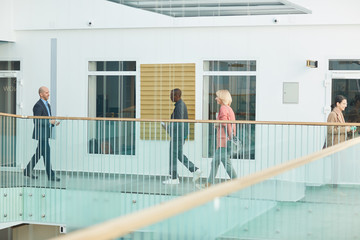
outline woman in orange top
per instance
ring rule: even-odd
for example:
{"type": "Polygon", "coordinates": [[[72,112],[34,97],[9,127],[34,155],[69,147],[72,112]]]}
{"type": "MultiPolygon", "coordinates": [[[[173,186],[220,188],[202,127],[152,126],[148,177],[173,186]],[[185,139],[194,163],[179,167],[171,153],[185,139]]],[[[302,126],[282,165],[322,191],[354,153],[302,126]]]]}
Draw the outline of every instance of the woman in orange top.
{"type": "MultiPolygon", "coordinates": [[[[215,178],[221,161],[225,168],[227,173],[231,179],[238,178],[230,160],[230,151],[229,147],[227,143],[231,138],[232,136],[236,136],[236,124],[231,124],[223,123],[216,126],[217,130],[217,140],[216,149],[213,160],[212,159],[210,174],[207,183],[204,185],[207,187],[214,183],[215,178]]],[[[219,113],[216,120],[222,120],[235,121],[235,115],[231,107],[232,98],[228,90],[218,90],[216,93],[216,100],[220,107],[219,113]]]]}

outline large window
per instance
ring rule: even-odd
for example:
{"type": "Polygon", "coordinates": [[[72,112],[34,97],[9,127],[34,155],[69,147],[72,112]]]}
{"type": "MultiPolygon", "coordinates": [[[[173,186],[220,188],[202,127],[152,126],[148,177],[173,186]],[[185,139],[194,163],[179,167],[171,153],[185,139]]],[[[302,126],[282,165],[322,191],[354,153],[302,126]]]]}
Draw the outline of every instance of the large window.
{"type": "MultiPolygon", "coordinates": [[[[220,107],[215,100],[217,90],[228,89],[232,96],[232,102],[231,106],[235,114],[236,120],[255,120],[256,100],[256,61],[204,61],[204,117],[211,120],[215,120],[220,107]]],[[[246,159],[255,159],[255,126],[249,124],[237,125],[237,136],[242,140],[242,149],[231,158],[246,159]]],[[[214,126],[210,125],[205,128],[209,137],[203,152],[207,155],[203,157],[212,157],[215,150],[216,131],[214,130],[214,126]]]]}
{"type": "MultiPolygon", "coordinates": [[[[341,59],[339,60],[329,60],[329,70],[335,71],[332,74],[332,86],[331,103],[333,103],[337,95],[344,95],[347,99],[348,105],[344,112],[344,117],[346,122],[350,122],[359,123],[360,121],[360,59],[341,59]]],[[[358,135],[358,133],[355,134],[358,135]]]]}
{"type": "MultiPolygon", "coordinates": [[[[127,62],[104,62],[89,62],[89,117],[114,118],[136,118],[136,109],[135,96],[136,62],[131,61],[127,62]]],[[[135,123],[130,121],[107,121],[97,120],[89,123],[89,153],[100,154],[110,154],[135,155],[135,123]]]]}

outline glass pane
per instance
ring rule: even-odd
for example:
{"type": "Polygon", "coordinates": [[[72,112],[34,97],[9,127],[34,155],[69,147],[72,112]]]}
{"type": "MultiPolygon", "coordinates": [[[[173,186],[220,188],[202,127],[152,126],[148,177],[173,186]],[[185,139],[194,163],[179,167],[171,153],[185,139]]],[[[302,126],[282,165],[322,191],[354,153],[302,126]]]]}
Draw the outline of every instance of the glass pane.
{"type": "Polygon", "coordinates": [[[256,61],[205,61],[204,64],[204,71],[256,71],[256,61]]]}
{"type": "Polygon", "coordinates": [[[360,70],[360,60],[329,60],[329,70],[360,70]]]}
{"type": "Polygon", "coordinates": [[[125,61],[127,62],[122,62],[122,64],[120,70],[123,71],[136,71],[136,61],[125,61]]]}
{"type": "MultiPolygon", "coordinates": [[[[10,118],[4,118],[4,121],[1,121],[0,125],[1,129],[1,141],[8,143],[1,146],[0,150],[1,162],[1,166],[15,166],[16,152],[16,123],[14,120],[10,121],[10,118]]],[[[16,78],[0,78],[0,112],[5,113],[16,114],[16,78]]]]}
{"type": "MultiPolygon", "coordinates": [[[[255,120],[256,106],[256,76],[209,76],[208,82],[208,93],[207,93],[209,101],[209,108],[208,116],[210,120],[215,120],[220,107],[215,100],[216,92],[221,89],[229,89],[232,96],[232,102],[231,106],[235,114],[236,120],[255,120]]],[[[240,126],[237,132],[237,136],[247,141],[242,142],[244,148],[240,156],[233,156],[233,158],[255,159],[255,125],[248,125],[248,127],[240,126]]],[[[211,146],[215,143],[216,133],[211,125],[208,129],[208,147],[209,151],[207,157],[212,157],[214,153],[214,147],[211,146]]]]}
{"type": "Polygon", "coordinates": [[[20,69],[20,61],[0,61],[0,70],[10,70],[19,71],[20,69]]]}
{"type": "Polygon", "coordinates": [[[339,152],[286,172],[246,188],[212,200],[195,208],[162,221],[135,231],[123,237],[123,239],[271,239],[275,240],[300,239],[316,239],[320,240],[337,239],[357,239],[360,233],[359,225],[360,221],[359,215],[360,207],[358,203],[360,195],[358,168],[356,163],[358,160],[359,144],[339,152]]]}
{"type": "Polygon", "coordinates": [[[0,112],[5,113],[16,114],[16,78],[0,78],[0,112]]]}
{"type": "Polygon", "coordinates": [[[1,129],[0,134],[0,143],[2,143],[0,147],[0,155],[1,159],[0,162],[0,166],[5,167],[15,167],[16,165],[16,119],[8,117],[2,117],[0,120],[0,125],[1,129]]]}
{"type": "MultiPolygon", "coordinates": [[[[92,98],[96,98],[96,117],[117,118],[135,118],[136,111],[135,102],[135,76],[96,76],[96,96],[89,95],[89,102],[93,102],[92,98]]],[[[89,124],[89,152],[98,154],[118,154],[133,155],[135,152],[135,130],[134,125],[119,121],[96,121],[89,124]]]]}
{"type": "Polygon", "coordinates": [[[136,71],[136,61],[90,61],[88,65],[89,72],[90,71],[136,71]]]}
{"type": "Polygon", "coordinates": [[[335,96],[338,95],[342,95],[346,97],[347,98],[348,106],[345,110],[344,113],[344,117],[346,122],[356,122],[356,123],[360,122],[360,79],[333,79],[332,82],[332,102],[334,102],[335,96]]]}

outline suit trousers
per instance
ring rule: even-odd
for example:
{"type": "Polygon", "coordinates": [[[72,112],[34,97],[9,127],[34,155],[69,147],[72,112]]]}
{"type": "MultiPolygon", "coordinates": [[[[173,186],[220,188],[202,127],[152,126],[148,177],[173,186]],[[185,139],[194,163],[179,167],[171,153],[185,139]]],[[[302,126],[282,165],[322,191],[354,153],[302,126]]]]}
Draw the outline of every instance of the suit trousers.
{"type": "Polygon", "coordinates": [[[194,172],[198,169],[183,153],[183,144],[185,143],[185,139],[177,137],[173,138],[171,138],[170,145],[170,154],[169,160],[170,158],[169,169],[169,174],[171,175],[172,179],[176,179],[178,177],[177,170],[177,160],[178,160],[184,164],[184,166],[188,168],[190,172],[194,172]]]}
{"type": "Polygon", "coordinates": [[[44,163],[46,170],[46,171],[48,178],[50,178],[55,175],[54,174],[54,173],[51,166],[50,157],[50,149],[49,140],[47,139],[41,139],[39,140],[38,141],[38,145],[35,153],[32,157],[30,162],[29,163],[26,168],[26,173],[29,174],[31,173],[42,155],[44,163]]]}

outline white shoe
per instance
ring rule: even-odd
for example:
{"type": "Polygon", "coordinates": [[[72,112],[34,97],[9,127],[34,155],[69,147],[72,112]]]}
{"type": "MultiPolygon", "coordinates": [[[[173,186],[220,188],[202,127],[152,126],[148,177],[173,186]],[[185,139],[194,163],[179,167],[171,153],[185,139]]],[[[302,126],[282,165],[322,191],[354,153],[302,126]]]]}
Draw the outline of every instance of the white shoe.
{"type": "Polygon", "coordinates": [[[202,184],[197,184],[195,185],[198,190],[201,190],[205,188],[206,187],[202,184]]]}
{"type": "Polygon", "coordinates": [[[207,183],[203,184],[195,184],[195,187],[200,190],[203,189],[209,188],[212,184],[210,183],[207,183]]]}
{"type": "Polygon", "coordinates": [[[193,173],[193,180],[194,184],[201,176],[202,172],[200,169],[198,169],[194,172],[193,173]]]}
{"type": "Polygon", "coordinates": [[[179,184],[179,179],[178,178],[174,179],[169,178],[168,180],[163,181],[163,185],[164,184],[174,185],[179,184]]]}

